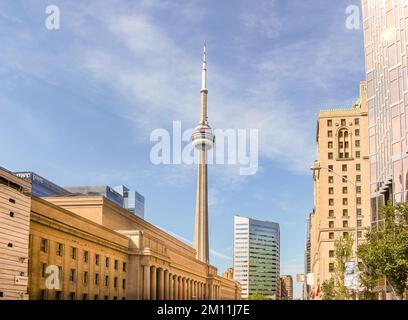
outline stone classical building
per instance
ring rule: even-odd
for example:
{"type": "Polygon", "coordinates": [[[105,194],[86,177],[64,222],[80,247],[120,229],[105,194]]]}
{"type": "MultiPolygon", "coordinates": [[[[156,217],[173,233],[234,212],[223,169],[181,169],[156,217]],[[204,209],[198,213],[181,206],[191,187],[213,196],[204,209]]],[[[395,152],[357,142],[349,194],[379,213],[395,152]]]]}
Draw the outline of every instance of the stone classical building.
{"type": "Polygon", "coordinates": [[[9,300],[28,299],[27,289],[28,279],[28,254],[29,234],[31,191],[31,185],[27,182],[17,177],[10,172],[0,167],[0,300],[9,300]]]}
{"type": "Polygon", "coordinates": [[[357,242],[363,240],[363,231],[370,226],[369,182],[368,137],[367,123],[366,82],[360,82],[360,99],[349,109],[324,110],[319,113],[316,138],[318,150],[318,157],[313,168],[314,188],[314,209],[310,217],[310,265],[311,271],[314,275],[314,291],[318,292],[321,284],[330,278],[334,269],[334,244],[336,239],[350,234],[355,238],[354,251],[357,242]]]}
{"type": "Polygon", "coordinates": [[[240,299],[240,286],[237,282],[218,276],[216,268],[197,259],[195,250],[151,224],[102,196],[82,196],[59,197],[32,198],[30,237],[30,280],[29,287],[30,299],[143,299],[147,300],[222,299],[240,299]],[[46,271],[49,265],[58,266],[61,288],[49,290],[46,286],[46,280],[49,275],[46,271]]]}

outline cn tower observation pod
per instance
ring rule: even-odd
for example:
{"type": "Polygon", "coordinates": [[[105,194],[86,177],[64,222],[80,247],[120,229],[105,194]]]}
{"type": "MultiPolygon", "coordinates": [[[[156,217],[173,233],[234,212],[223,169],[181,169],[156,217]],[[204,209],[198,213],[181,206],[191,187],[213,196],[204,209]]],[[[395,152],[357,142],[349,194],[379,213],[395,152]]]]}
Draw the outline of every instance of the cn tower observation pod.
{"type": "Polygon", "coordinates": [[[213,148],[215,141],[215,136],[213,133],[212,128],[207,125],[198,125],[200,126],[196,127],[194,132],[192,135],[192,143],[195,148],[202,151],[207,151],[213,148]]]}

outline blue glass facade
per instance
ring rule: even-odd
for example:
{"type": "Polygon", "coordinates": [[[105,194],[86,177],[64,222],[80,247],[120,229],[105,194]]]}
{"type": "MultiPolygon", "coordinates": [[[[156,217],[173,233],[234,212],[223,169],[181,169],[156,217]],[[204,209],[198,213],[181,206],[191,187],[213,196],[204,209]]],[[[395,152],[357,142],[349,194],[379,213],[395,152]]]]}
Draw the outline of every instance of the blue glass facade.
{"type": "Polygon", "coordinates": [[[70,192],[50,181],[32,172],[15,172],[14,174],[20,178],[25,180],[29,182],[32,186],[32,195],[39,197],[52,196],[69,195],[70,192]]]}

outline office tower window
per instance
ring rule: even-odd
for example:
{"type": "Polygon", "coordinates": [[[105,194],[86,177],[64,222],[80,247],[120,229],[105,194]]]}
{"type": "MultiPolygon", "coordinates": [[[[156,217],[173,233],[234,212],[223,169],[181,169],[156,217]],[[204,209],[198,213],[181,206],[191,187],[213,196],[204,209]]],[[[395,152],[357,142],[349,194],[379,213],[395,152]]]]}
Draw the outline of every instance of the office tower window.
{"type": "Polygon", "coordinates": [[[69,297],[70,300],[75,300],[76,296],[75,292],[70,292],[69,297]]]}
{"type": "Polygon", "coordinates": [[[360,119],[359,118],[355,118],[354,121],[355,125],[359,125],[360,123],[360,119]]]}
{"type": "Polygon", "coordinates": [[[356,164],[356,171],[361,171],[361,164],[356,164]]]}
{"type": "Polygon", "coordinates": [[[56,255],[61,257],[63,254],[63,244],[59,243],[57,243],[56,246],[56,255]]]}
{"type": "Polygon", "coordinates": [[[341,119],[341,126],[346,126],[346,119],[341,119]]]}
{"type": "Polygon", "coordinates": [[[86,285],[88,282],[88,272],[86,271],[84,271],[83,276],[83,283],[86,285]]]}
{"type": "Polygon", "coordinates": [[[345,164],[342,165],[342,170],[343,172],[347,172],[347,165],[345,164]]]}
{"type": "Polygon", "coordinates": [[[334,250],[329,250],[329,256],[330,258],[334,258],[334,250]]]}
{"type": "Polygon", "coordinates": [[[334,199],[329,199],[329,206],[334,206],[334,199]]]}
{"type": "Polygon", "coordinates": [[[332,218],[334,217],[334,210],[329,210],[329,217],[332,218]]]}
{"type": "Polygon", "coordinates": [[[86,263],[87,263],[89,259],[89,252],[88,251],[84,251],[84,256],[83,256],[85,264],[86,263]]]}
{"type": "Polygon", "coordinates": [[[98,265],[99,265],[99,256],[100,258],[99,254],[95,254],[95,264],[98,265]]]}
{"type": "Polygon", "coordinates": [[[343,201],[343,205],[348,205],[348,198],[343,198],[342,203],[343,201]]]}
{"type": "Polygon", "coordinates": [[[343,217],[348,217],[348,209],[343,209],[343,217]]]}
{"type": "Polygon", "coordinates": [[[124,261],[123,263],[123,269],[122,267],[123,272],[126,272],[127,270],[127,265],[124,261]]]}
{"type": "Polygon", "coordinates": [[[329,171],[333,171],[333,165],[329,165],[328,167],[329,171]]]}
{"type": "Polygon", "coordinates": [[[346,149],[349,148],[349,142],[346,141],[344,144],[344,146],[346,149]]]}
{"type": "Polygon", "coordinates": [[[362,226],[362,220],[358,220],[357,222],[357,226],[360,227],[362,226]]]}
{"type": "Polygon", "coordinates": [[[357,182],[361,182],[361,175],[356,175],[356,180],[357,182]]]}
{"type": "Polygon", "coordinates": [[[334,232],[330,232],[329,235],[329,239],[334,239],[334,232]]]}
{"type": "Polygon", "coordinates": [[[330,273],[334,272],[334,263],[329,263],[329,271],[330,273]]]}
{"type": "Polygon", "coordinates": [[[114,288],[118,288],[117,287],[118,278],[116,277],[114,277],[114,288]]]}
{"type": "Polygon", "coordinates": [[[357,234],[358,238],[362,238],[362,231],[358,231],[357,234]]]}
{"type": "Polygon", "coordinates": [[[356,147],[360,147],[360,140],[356,140],[355,143],[355,145],[356,147]]]}
{"type": "Polygon", "coordinates": [[[344,143],[343,142],[339,142],[339,146],[340,148],[344,148],[344,143]]]}
{"type": "Polygon", "coordinates": [[[356,158],[360,158],[360,151],[356,151],[356,158]]]}
{"type": "Polygon", "coordinates": [[[106,294],[104,297],[104,300],[108,300],[108,296],[106,294]]]}
{"type": "Polygon", "coordinates": [[[356,189],[356,191],[357,193],[361,193],[361,186],[357,186],[356,189]]]}
{"type": "Polygon", "coordinates": [[[332,120],[327,120],[327,125],[328,127],[332,127],[332,120]]]}
{"type": "Polygon", "coordinates": [[[118,266],[119,264],[118,260],[115,260],[114,263],[114,269],[117,270],[118,270],[118,266]]]}
{"type": "Polygon", "coordinates": [[[334,153],[330,152],[328,154],[328,159],[331,160],[333,159],[333,154],[334,153]]]}
{"type": "Polygon", "coordinates": [[[329,221],[329,228],[334,228],[334,221],[329,221]]]}
{"type": "Polygon", "coordinates": [[[47,265],[46,263],[42,263],[41,266],[41,277],[44,278],[46,274],[46,269],[47,265]]]}
{"type": "Polygon", "coordinates": [[[328,136],[329,138],[333,136],[333,134],[331,130],[328,131],[328,136]]]}
{"type": "Polygon", "coordinates": [[[109,268],[107,267],[109,267],[110,260],[107,256],[105,259],[105,267],[109,268]]]}
{"type": "Polygon", "coordinates": [[[55,291],[55,300],[62,300],[62,292],[60,291],[55,291]]]}
{"type": "Polygon", "coordinates": [[[334,188],[332,187],[330,187],[328,191],[329,191],[329,194],[334,194],[334,188]]]}
{"type": "Polygon", "coordinates": [[[349,159],[350,158],[349,153],[350,152],[346,152],[344,155],[344,158],[349,159]]]}
{"type": "Polygon", "coordinates": [[[47,290],[44,290],[44,289],[40,291],[40,300],[47,300],[47,290]]]}
{"type": "Polygon", "coordinates": [[[10,217],[14,217],[14,212],[10,211],[9,214],[10,217]]]}
{"type": "Polygon", "coordinates": [[[360,130],[358,129],[355,130],[355,135],[356,137],[360,136],[360,130]]]}
{"type": "Polygon", "coordinates": [[[333,176],[329,176],[328,178],[328,182],[330,183],[334,183],[334,177],[333,176]]]}
{"type": "Polygon", "coordinates": [[[347,183],[348,182],[348,178],[347,175],[344,175],[342,181],[343,183],[347,183]]]}
{"type": "Polygon", "coordinates": [[[70,281],[74,282],[75,280],[76,270],[74,269],[70,269],[70,281]]]}
{"type": "Polygon", "coordinates": [[[99,283],[99,273],[95,273],[95,285],[98,285],[99,283]]]}
{"type": "Polygon", "coordinates": [[[343,236],[344,238],[348,237],[349,233],[347,232],[343,232],[343,236]]]}
{"type": "Polygon", "coordinates": [[[105,287],[108,287],[109,285],[109,276],[105,276],[105,284],[104,282],[105,287]]]}
{"type": "Polygon", "coordinates": [[[63,271],[62,266],[58,266],[59,274],[59,278],[62,279],[63,279],[63,271]]]}
{"type": "Polygon", "coordinates": [[[343,228],[348,228],[348,221],[343,221],[343,228]]]}
{"type": "Polygon", "coordinates": [[[333,148],[333,143],[334,142],[330,141],[328,143],[328,148],[331,149],[333,148]]]}
{"type": "Polygon", "coordinates": [[[77,248],[73,247],[71,247],[71,258],[75,260],[77,257],[77,248]]]}
{"type": "Polygon", "coordinates": [[[117,296],[115,296],[114,295],[113,300],[117,300],[117,296]]]}
{"type": "Polygon", "coordinates": [[[48,240],[43,238],[41,238],[41,242],[40,247],[41,252],[47,253],[48,251],[48,240]]]}
{"type": "Polygon", "coordinates": [[[126,279],[122,279],[122,289],[126,289],[126,279]]]}
{"type": "Polygon", "coordinates": [[[356,199],[358,205],[361,205],[361,197],[359,197],[357,198],[356,199]]]}
{"type": "Polygon", "coordinates": [[[345,157],[344,153],[339,153],[339,158],[341,159],[345,158],[345,157]]]}
{"type": "Polygon", "coordinates": [[[357,215],[360,216],[362,215],[362,211],[359,207],[357,210],[357,215]]]}
{"type": "Polygon", "coordinates": [[[9,202],[13,204],[17,203],[16,202],[14,199],[10,198],[9,197],[9,202]]]}
{"type": "Polygon", "coordinates": [[[347,194],[348,192],[348,188],[347,187],[343,187],[343,194],[347,194]]]}
{"type": "Polygon", "coordinates": [[[83,300],[88,300],[88,296],[85,292],[83,295],[83,300]]]}

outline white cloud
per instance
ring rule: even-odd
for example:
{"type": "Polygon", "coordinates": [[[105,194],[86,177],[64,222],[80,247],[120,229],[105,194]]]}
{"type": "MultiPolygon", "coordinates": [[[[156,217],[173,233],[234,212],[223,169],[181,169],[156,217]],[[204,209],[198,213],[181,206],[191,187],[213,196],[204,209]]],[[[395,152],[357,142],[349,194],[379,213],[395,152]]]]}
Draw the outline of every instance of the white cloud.
{"type": "MultiPolygon", "coordinates": [[[[165,229],[161,227],[156,225],[156,227],[157,227],[165,232],[182,241],[186,243],[191,246],[193,245],[193,241],[178,234],[171,231],[165,229]]],[[[210,255],[211,255],[218,258],[229,261],[232,261],[232,258],[216,250],[210,248],[210,255]]]]}

